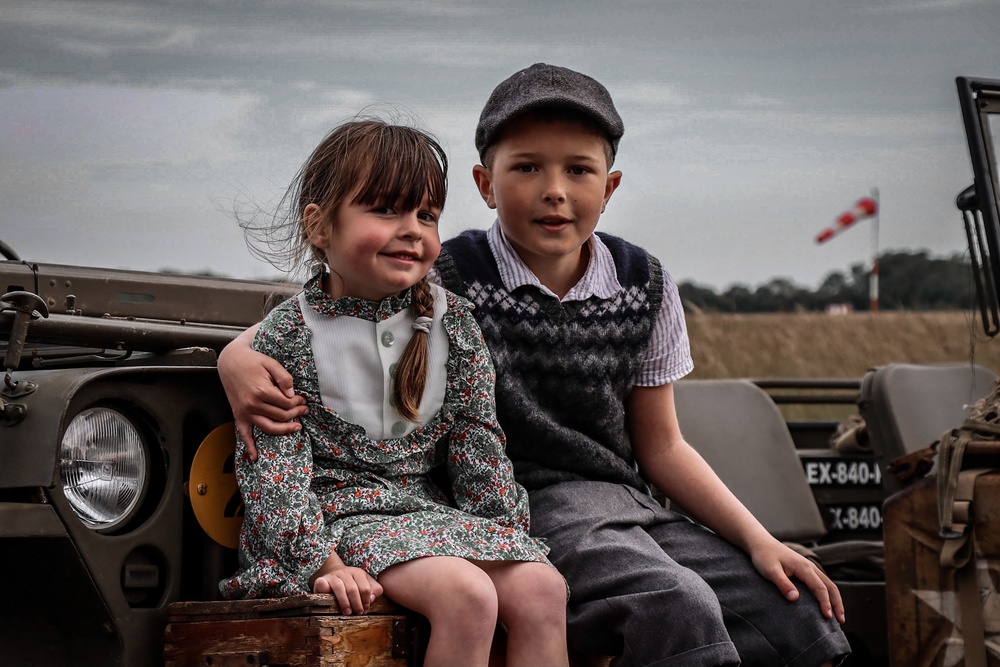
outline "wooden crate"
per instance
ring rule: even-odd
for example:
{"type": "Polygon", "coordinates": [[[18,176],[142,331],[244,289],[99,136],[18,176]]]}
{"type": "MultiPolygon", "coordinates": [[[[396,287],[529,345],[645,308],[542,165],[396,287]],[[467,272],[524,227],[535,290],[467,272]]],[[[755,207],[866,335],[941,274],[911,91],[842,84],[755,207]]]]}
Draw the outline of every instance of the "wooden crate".
{"type": "MultiPolygon", "coordinates": [[[[886,582],[890,659],[891,667],[948,667],[965,664],[965,651],[959,594],[954,571],[941,566],[939,557],[943,544],[938,516],[936,478],[929,477],[888,498],[884,507],[886,582]]],[[[1000,556],[1000,474],[988,474],[976,479],[975,487],[976,564],[983,604],[987,663],[989,667],[1000,667],[1000,652],[997,641],[1000,636],[1000,608],[996,595],[1000,556]]]]}
{"type": "Polygon", "coordinates": [[[281,667],[285,666],[324,667],[408,667],[419,664],[426,636],[424,623],[420,617],[405,610],[383,597],[374,602],[368,614],[361,616],[342,616],[334,598],[328,595],[305,594],[291,597],[255,600],[197,602],[179,602],[169,605],[164,641],[165,667],[281,667]]]}

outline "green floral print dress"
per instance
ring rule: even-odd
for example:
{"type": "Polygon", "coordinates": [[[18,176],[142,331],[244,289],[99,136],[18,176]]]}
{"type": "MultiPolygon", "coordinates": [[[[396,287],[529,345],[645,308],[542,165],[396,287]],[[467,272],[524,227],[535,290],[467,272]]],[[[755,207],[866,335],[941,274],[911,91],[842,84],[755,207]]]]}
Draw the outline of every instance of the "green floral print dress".
{"type": "MultiPolygon", "coordinates": [[[[310,592],[308,581],[334,549],[347,565],[363,569],[375,577],[390,565],[428,556],[455,556],[473,560],[546,562],[547,546],[530,536],[527,493],[513,478],[512,467],[504,452],[505,440],[495,416],[493,366],[469,302],[449,292],[437,293],[446,310],[435,314],[447,335],[446,383],[441,410],[401,438],[372,439],[361,426],[348,422],[323,403],[313,350],[313,334],[302,315],[303,302],[320,316],[360,318],[376,324],[410,308],[410,291],[376,302],[353,298],[332,299],[323,289],[321,275],[307,282],[302,293],[274,309],[261,324],[253,347],[277,360],[293,375],[295,389],[306,398],[310,413],[302,418],[300,432],[277,437],[255,432],[258,460],[252,463],[241,440],[237,449],[237,477],[245,504],[237,574],[219,584],[225,598],[273,597],[310,592]]],[[[336,347],[336,341],[318,341],[336,347]]]]}

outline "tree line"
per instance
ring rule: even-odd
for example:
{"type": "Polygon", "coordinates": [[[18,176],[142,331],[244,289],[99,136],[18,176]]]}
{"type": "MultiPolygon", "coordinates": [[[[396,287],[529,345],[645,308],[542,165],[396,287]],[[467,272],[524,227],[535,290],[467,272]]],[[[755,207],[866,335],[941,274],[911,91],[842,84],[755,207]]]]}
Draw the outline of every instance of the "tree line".
{"type": "MultiPolygon", "coordinates": [[[[814,291],[798,285],[786,278],[775,278],[756,287],[736,283],[719,293],[709,287],[688,281],[677,284],[685,310],[728,313],[804,312],[823,312],[834,308],[866,311],[870,309],[869,288],[869,267],[855,263],[847,273],[831,272],[814,291]]],[[[975,302],[975,289],[969,261],[964,255],[957,253],[949,257],[931,257],[927,251],[912,252],[888,251],[879,257],[879,310],[947,310],[972,308],[975,302]]]]}

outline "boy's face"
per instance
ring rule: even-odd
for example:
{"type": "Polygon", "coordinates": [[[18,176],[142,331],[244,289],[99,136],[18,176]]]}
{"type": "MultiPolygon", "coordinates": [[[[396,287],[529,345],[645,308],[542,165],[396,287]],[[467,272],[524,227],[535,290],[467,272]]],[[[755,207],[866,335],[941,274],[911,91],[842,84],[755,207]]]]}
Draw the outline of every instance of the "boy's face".
{"type": "Polygon", "coordinates": [[[491,169],[478,164],[474,169],[474,177],[486,204],[496,209],[504,233],[523,260],[540,278],[553,270],[582,271],[585,267],[582,248],[593,232],[608,201],[620,182],[621,172],[608,173],[604,139],[588,126],[577,122],[542,122],[532,119],[514,120],[496,144],[491,169]]]}

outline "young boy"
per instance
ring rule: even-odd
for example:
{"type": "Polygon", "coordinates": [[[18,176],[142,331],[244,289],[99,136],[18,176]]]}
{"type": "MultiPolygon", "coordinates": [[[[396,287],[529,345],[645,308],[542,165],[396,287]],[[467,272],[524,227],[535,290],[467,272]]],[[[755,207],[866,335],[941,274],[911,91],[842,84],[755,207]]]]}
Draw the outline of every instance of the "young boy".
{"type": "MultiPolygon", "coordinates": [[[[734,497],[679,432],[671,384],[693,368],[677,287],[655,258],[623,240],[593,230],[623,175],[611,169],[624,128],[607,90],[591,77],[563,68],[537,63],[502,82],[487,101],[475,135],[482,163],[472,170],[482,197],[499,218],[489,232],[469,231],[446,242],[437,266],[439,281],[471,300],[497,369],[497,409],[517,478],[530,492],[531,532],[551,546],[550,558],[570,583],[569,640],[573,652],[622,656],[615,665],[824,665],[837,663],[851,650],[836,621],[845,619],[838,588],[816,566],[775,540],[734,497]],[[694,514],[700,525],[659,505],[649,493],[648,482],[694,514]],[[796,601],[807,588],[820,605],[796,601]]],[[[246,334],[220,356],[219,370],[245,438],[251,423],[273,432],[297,428],[290,420],[302,411],[282,368],[248,350],[246,334]]]]}

